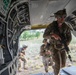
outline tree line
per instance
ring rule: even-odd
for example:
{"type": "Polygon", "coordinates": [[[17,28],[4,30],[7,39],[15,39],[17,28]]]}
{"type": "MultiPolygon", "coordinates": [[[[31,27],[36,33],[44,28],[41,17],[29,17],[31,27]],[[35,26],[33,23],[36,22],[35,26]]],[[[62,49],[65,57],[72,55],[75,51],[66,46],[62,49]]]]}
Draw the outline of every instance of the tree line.
{"type": "Polygon", "coordinates": [[[35,38],[37,38],[37,40],[40,36],[41,32],[34,30],[28,30],[30,31],[25,31],[21,34],[20,39],[21,40],[31,40],[35,38]]]}

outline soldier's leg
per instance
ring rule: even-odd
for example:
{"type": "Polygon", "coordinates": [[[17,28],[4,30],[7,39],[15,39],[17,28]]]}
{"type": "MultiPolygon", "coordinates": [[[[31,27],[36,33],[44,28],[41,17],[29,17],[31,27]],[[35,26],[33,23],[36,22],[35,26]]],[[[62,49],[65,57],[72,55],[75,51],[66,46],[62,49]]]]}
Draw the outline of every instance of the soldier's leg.
{"type": "Polygon", "coordinates": [[[53,59],[55,63],[54,68],[54,75],[58,75],[60,68],[60,60],[58,52],[56,52],[55,54],[54,52],[53,59]]]}
{"type": "Polygon", "coordinates": [[[18,64],[18,70],[21,71],[21,59],[19,59],[18,64]]]}
{"type": "Polygon", "coordinates": [[[55,63],[54,64],[53,60],[51,56],[49,59],[49,66],[52,66],[52,69],[54,69],[55,63]]]}
{"type": "Polygon", "coordinates": [[[52,57],[49,57],[49,66],[52,66],[53,65],[53,61],[52,57]]]}
{"type": "Polygon", "coordinates": [[[24,59],[23,62],[24,60],[23,64],[23,68],[26,69],[27,69],[26,66],[26,59],[24,57],[24,59]]]}
{"type": "Polygon", "coordinates": [[[65,50],[61,52],[62,62],[62,67],[65,67],[66,63],[66,59],[67,59],[65,50]]]}
{"type": "Polygon", "coordinates": [[[49,58],[46,58],[45,64],[46,62],[45,67],[45,71],[48,72],[49,62],[49,58]]]}
{"type": "Polygon", "coordinates": [[[49,66],[48,62],[49,63],[47,58],[45,57],[43,57],[43,63],[45,70],[45,72],[48,72],[48,64],[49,66]]]}
{"type": "Polygon", "coordinates": [[[45,72],[48,72],[48,66],[49,65],[45,64],[45,72]]]}
{"type": "Polygon", "coordinates": [[[25,64],[26,66],[26,59],[24,58],[22,58],[23,64],[23,68],[26,69],[25,64]]]}

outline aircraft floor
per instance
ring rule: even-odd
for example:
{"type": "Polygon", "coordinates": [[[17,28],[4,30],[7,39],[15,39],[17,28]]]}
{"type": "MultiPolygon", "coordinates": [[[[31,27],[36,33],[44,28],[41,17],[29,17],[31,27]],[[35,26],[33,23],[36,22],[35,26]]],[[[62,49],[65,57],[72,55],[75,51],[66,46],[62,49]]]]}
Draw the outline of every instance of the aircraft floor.
{"type": "Polygon", "coordinates": [[[53,75],[53,72],[45,73],[41,73],[33,74],[29,74],[25,72],[22,72],[17,74],[18,75],[53,75]]]}
{"type": "MultiPolygon", "coordinates": [[[[66,67],[61,69],[60,71],[60,75],[76,75],[76,66],[69,66],[71,67],[66,67]]],[[[33,73],[31,74],[26,71],[21,71],[20,73],[19,71],[17,75],[54,75],[53,72],[43,73],[45,72],[40,73],[42,72],[38,73],[33,73]]]]}

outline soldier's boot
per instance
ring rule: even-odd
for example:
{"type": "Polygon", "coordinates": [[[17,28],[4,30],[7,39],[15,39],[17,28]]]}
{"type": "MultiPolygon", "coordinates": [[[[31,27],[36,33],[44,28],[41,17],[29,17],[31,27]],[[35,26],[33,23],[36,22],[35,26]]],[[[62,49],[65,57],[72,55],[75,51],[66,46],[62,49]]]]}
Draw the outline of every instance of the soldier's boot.
{"type": "Polygon", "coordinates": [[[48,71],[46,68],[45,70],[46,74],[48,71]]]}
{"type": "Polygon", "coordinates": [[[23,68],[26,70],[28,70],[28,68],[23,68]]]}
{"type": "Polygon", "coordinates": [[[18,71],[21,72],[22,70],[23,69],[19,68],[18,71]]]}

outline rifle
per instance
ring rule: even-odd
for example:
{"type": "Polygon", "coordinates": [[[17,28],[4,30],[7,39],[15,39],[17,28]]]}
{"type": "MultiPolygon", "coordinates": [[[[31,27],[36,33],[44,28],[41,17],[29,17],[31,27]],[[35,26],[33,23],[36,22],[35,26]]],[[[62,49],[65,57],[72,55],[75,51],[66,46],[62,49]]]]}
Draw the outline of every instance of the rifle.
{"type": "Polygon", "coordinates": [[[61,42],[64,46],[64,48],[66,51],[68,55],[69,60],[72,62],[72,59],[70,54],[69,53],[70,50],[66,43],[65,36],[61,35],[61,32],[60,34],[61,42]],[[64,40],[65,40],[65,41],[64,42],[64,40]]]}

